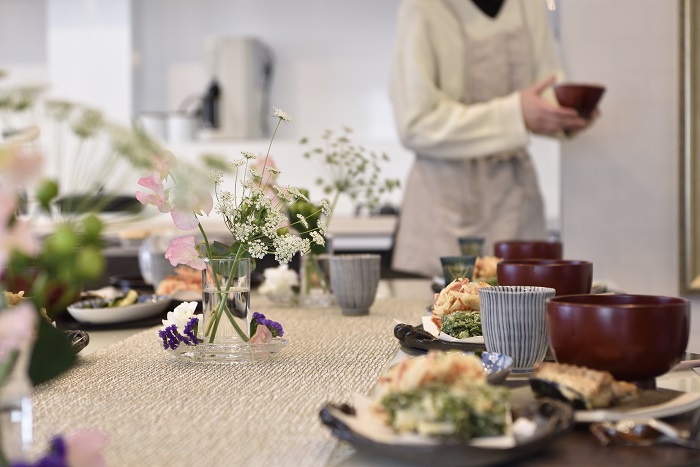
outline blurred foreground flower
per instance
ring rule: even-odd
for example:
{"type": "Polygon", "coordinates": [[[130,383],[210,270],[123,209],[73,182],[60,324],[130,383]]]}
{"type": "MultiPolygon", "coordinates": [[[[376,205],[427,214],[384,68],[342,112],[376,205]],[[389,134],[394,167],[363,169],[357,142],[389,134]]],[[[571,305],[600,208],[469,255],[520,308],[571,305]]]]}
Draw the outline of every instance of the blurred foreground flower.
{"type": "Polygon", "coordinates": [[[12,467],[106,467],[107,464],[103,452],[108,443],[108,439],[105,434],[97,430],[89,430],[72,433],[64,437],[58,436],[54,438],[51,443],[50,452],[45,456],[33,463],[29,463],[21,462],[12,464],[12,467]]]}

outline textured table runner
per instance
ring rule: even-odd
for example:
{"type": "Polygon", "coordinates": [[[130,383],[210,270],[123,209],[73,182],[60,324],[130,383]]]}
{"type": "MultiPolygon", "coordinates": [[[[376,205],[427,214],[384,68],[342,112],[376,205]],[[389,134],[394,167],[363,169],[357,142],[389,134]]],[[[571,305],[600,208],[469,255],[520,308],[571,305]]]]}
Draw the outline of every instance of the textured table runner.
{"type": "Polygon", "coordinates": [[[42,453],[52,435],[96,427],[110,436],[110,443],[105,452],[109,466],[225,466],[240,465],[325,466],[337,442],[318,418],[319,410],[325,402],[350,402],[353,392],[368,393],[381,371],[397,352],[399,345],[393,334],[394,318],[415,325],[426,307],[425,299],[378,299],[367,317],[343,317],[338,309],[267,308],[263,299],[253,300],[253,308],[282,323],[291,342],[284,351],[271,360],[246,364],[219,365],[199,364],[178,360],[163,349],[153,328],[79,360],[78,365],[65,374],[35,389],[33,399],[36,449],[42,453]]]}

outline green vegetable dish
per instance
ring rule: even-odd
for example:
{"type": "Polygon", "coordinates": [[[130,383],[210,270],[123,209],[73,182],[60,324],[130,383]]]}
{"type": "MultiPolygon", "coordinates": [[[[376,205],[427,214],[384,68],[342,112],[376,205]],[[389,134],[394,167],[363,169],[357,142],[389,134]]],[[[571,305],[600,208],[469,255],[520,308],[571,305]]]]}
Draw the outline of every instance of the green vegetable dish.
{"type": "Polygon", "coordinates": [[[463,339],[482,335],[481,320],[479,311],[457,311],[452,313],[451,313],[443,318],[440,331],[457,339],[463,339]]]}
{"type": "Polygon", "coordinates": [[[484,385],[476,385],[472,387],[452,387],[442,382],[438,382],[407,391],[390,393],[381,400],[380,404],[387,412],[390,424],[397,432],[413,432],[427,436],[468,440],[478,437],[503,435],[506,430],[510,417],[508,399],[509,389],[484,385]]]}

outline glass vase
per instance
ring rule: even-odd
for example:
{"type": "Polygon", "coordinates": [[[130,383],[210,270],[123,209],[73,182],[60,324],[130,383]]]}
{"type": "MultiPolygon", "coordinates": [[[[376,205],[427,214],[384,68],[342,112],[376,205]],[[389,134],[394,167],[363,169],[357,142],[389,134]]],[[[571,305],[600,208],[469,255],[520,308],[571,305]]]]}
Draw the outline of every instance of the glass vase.
{"type": "Polygon", "coordinates": [[[330,285],[330,254],[326,253],[319,254],[315,253],[309,253],[301,257],[300,262],[300,278],[299,305],[303,307],[318,307],[323,308],[332,306],[334,303],[330,285]]]}
{"type": "Polygon", "coordinates": [[[251,259],[205,259],[206,267],[202,273],[203,300],[200,321],[196,327],[197,345],[180,344],[176,349],[169,351],[186,360],[202,363],[244,363],[268,359],[276,355],[284,349],[288,343],[288,338],[276,337],[267,343],[248,343],[251,318],[250,307],[251,259]]]}
{"type": "Polygon", "coordinates": [[[247,259],[206,259],[207,268],[203,270],[202,282],[203,286],[203,321],[198,328],[198,337],[205,344],[211,344],[229,341],[245,341],[248,337],[250,325],[250,291],[251,261],[247,259]]]}
{"type": "Polygon", "coordinates": [[[33,423],[31,393],[32,385],[28,372],[33,341],[28,339],[16,350],[12,350],[0,356],[0,465],[6,465],[12,462],[20,462],[28,460],[33,440],[33,423]]]}

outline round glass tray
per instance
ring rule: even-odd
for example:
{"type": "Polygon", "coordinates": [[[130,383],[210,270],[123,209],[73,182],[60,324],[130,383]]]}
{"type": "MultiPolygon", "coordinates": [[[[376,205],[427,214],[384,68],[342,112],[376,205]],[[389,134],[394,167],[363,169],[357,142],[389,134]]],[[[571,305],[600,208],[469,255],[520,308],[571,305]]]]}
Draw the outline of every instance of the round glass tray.
{"type": "Polygon", "coordinates": [[[275,338],[269,343],[252,343],[243,342],[239,339],[235,337],[229,338],[220,338],[217,343],[204,343],[194,346],[189,346],[182,343],[176,350],[168,349],[167,351],[177,357],[184,360],[200,363],[246,363],[258,361],[267,360],[274,357],[282,351],[288,344],[289,340],[285,338],[275,338]]]}

